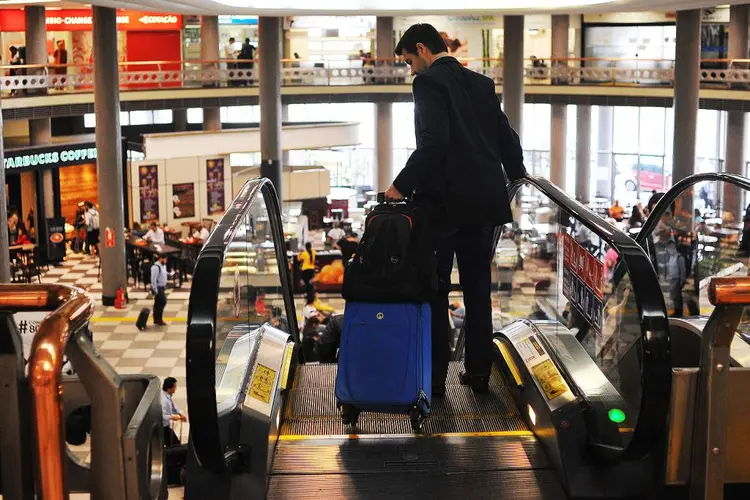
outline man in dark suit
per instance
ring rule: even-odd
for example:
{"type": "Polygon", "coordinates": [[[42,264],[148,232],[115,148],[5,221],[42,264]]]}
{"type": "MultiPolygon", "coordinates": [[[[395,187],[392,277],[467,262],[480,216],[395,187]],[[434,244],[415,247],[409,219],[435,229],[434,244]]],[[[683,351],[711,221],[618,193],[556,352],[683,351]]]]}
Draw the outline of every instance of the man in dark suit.
{"type": "Polygon", "coordinates": [[[444,40],[432,25],[416,23],[406,31],[396,47],[396,54],[402,56],[414,75],[413,90],[417,147],[400,173],[386,192],[386,198],[397,200],[407,196],[428,210],[434,230],[438,265],[439,295],[432,303],[433,369],[433,395],[444,394],[450,351],[450,330],[448,316],[448,295],[454,254],[457,258],[466,311],[466,343],[465,370],[460,381],[478,393],[487,391],[492,362],[491,273],[494,227],[513,221],[506,185],[506,177],[512,181],[526,176],[520,141],[501,108],[492,80],[464,67],[449,54],[444,40]]]}

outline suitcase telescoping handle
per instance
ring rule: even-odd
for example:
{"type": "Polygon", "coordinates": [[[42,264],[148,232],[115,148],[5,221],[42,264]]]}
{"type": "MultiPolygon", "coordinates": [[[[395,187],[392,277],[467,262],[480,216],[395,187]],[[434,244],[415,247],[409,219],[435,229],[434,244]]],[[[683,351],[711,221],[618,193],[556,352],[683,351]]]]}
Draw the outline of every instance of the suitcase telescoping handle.
{"type": "Polygon", "coordinates": [[[408,201],[408,197],[404,197],[402,200],[396,201],[387,200],[385,196],[385,192],[378,192],[376,200],[378,204],[397,203],[404,203],[408,201]]]}

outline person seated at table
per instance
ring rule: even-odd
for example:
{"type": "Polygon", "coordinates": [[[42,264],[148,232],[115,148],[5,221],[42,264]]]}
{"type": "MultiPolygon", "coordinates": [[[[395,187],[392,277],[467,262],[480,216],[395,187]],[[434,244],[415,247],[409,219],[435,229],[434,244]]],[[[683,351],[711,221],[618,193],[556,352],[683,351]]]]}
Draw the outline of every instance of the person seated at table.
{"type": "Polygon", "coordinates": [[[17,236],[16,241],[11,244],[13,245],[27,245],[32,243],[26,230],[23,225],[19,224],[17,227],[17,236]]]}
{"type": "Polygon", "coordinates": [[[200,240],[205,241],[207,240],[210,234],[209,230],[203,226],[201,224],[201,226],[200,230],[196,230],[193,234],[193,237],[200,240]]]}
{"type": "Polygon", "coordinates": [[[142,228],[140,224],[137,222],[133,222],[132,229],[132,234],[135,236],[139,237],[143,237],[145,233],[142,228]]]}
{"type": "Polygon", "coordinates": [[[150,229],[143,237],[143,239],[149,241],[154,244],[165,245],[165,235],[163,230],[158,226],[156,222],[152,222],[150,225],[150,229]]]}

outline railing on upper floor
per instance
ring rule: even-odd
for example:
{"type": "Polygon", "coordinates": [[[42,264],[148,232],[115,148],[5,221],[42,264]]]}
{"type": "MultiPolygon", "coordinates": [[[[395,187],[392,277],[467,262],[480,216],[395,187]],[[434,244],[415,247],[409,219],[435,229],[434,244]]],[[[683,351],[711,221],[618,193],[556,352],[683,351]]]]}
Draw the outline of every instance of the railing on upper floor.
{"type": "MultiPolygon", "coordinates": [[[[593,85],[671,87],[674,82],[674,61],[654,59],[569,58],[547,60],[529,59],[523,68],[526,85],[593,85]]],[[[176,61],[120,62],[120,90],[254,86],[258,84],[258,60],[176,61]]],[[[411,82],[410,68],[401,60],[392,58],[372,59],[309,61],[282,59],[281,64],[281,86],[343,86],[389,84],[407,84],[411,82]]],[[[40,93],[63,93],[92,91],[94,84],[94,69],[92,64],[31,65],[0,66],[0,91],[6,96],[25,96],[40,93]]],[[[701,79],[704,84],[721,87],[742,88],[750,82],[750,60],[708,59],[701,62],[701,79]]],[[[498,59],[469,59],[460,59],[466,67],[490,77],[500,86],[503,81],[503,61],[498,59]]]]}

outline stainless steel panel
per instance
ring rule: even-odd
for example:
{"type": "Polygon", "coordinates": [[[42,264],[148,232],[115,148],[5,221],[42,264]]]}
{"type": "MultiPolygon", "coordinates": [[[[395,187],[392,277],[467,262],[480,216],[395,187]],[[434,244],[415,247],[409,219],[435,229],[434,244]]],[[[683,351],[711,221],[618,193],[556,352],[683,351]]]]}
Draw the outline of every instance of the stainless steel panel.
{"type": "MultiPolygon", "coordinates": [[[[666,467],[665,482],[670,485],[687,484],[690,478],[690,464],[693,439],[695,407],[698,373],[698,369],[675,369],[673,373],[672,401],[669,422],[669,436],[666,457],[666,467]]],[[[727,427],[728,438],[726,448],[725,479],[727,483],[750,483],[750,425],[750,400],[747,396],[747,391],[750,386],[750,368],[731,368],[729,374],[729,407],[727,427]]]]}

